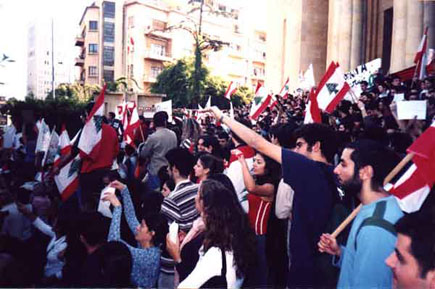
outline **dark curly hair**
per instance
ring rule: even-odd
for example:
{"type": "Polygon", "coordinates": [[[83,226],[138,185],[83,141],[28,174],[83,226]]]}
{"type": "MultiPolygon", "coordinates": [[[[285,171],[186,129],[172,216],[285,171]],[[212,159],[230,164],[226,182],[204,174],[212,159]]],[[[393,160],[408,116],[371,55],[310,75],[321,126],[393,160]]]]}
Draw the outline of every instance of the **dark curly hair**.
{"type": "Polygon", "coordinates": [[[206,227],[204,243],[203,242],[205,252],[212,247],[216,247],[226,251],[233,251],[236,268],[238,277],[246,276],[256,263],[256,246],[255,235],[250,226],[248,218],[241,207],[234,198],[233,193],[222,184],[214,180],[207,179],[202,182],[200,189],[200,199],[202,200],[204,208],[204,220],[206,227]]]}

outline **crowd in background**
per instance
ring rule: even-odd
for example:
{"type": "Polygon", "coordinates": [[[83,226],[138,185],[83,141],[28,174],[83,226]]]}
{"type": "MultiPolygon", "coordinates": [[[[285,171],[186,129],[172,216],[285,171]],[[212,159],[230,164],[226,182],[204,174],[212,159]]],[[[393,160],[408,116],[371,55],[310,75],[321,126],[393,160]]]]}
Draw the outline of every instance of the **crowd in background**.
{"type": "MultiPolygon", "coordinates": [[[[235,108],[235,118],[231,119],[215,108],[191,116],[179,115],[169,124],[167,112],[157,112],[151,120],[141,119],[132,145],[123,144],[120,123],[111,112],[102,124],[102,148],[99,158],[83,160],[79,177],[80,187],[68,200],[62,200],[53,179],[59,170],[49,165],[42,167],[35,149],[38,132],[33,123],[23,123],[22,119],[12,119],[18,135],[12,148],[2,150],[0,182],[0,287],[109,287],[182,288],[297,287],[390,288],[394,282],[409,282],[409,288],[435,283],[435,253],[433,249],[435,226],[433,189],[418,212],[404,215],[392,197],[382,189],[382,181],[388,173],[406,154],[406,150],[433,122],[435,115],[435,79],[429,77],[423,81],[403,82],[399,77],[374,75],[372,84],[360,82],[361,94],[358,101],[343,99],[332,114],[322,114],[322,124],[303,124],[309,92],[300,90],[283,98],[279,96],[275,107],[266,109],[255,122],[249,119],[250,105],[235,108]],[[394,96],[402,92],[407,100],[427,100],[427,120],[399,120],[394,96]],[[416,261],[415,276],[405,276],[413,268],[400,268],[404,257],[398,254],[395,235],[411,238],[413,243],[406,248],[416,261]],[[364,205],[355,222],[336,238],[329,235],[339,224],[360,202],[364,205]],[[393,227],[394,235],[376,225],[369,228],[361,227],[365,217],[379,214],[381,198],[385,207],[380,217],[393,227]],[[110,203],[111,219],[98,212],[101,192],[106,187],[112,187],[117,192],[103,194],[102,199],[110,203]],[[44,179],[35,183],[35,175],[43,169],[44,179]]],[[[73,145],[69,158],[78,153],[77,143],[73,145]]]]}

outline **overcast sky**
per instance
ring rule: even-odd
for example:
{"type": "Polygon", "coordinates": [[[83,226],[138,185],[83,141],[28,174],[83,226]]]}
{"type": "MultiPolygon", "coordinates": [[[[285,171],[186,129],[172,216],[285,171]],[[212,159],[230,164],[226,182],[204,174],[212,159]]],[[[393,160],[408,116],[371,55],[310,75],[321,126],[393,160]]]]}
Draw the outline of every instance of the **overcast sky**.
{"type": "Polygon", "coordinates": [[[4,53],[16,62],[10,63],[2,63],[5,65],[0,67],[0,83],[5,83],[0,85],[0,95],[5,95],[9,97],[14,96],[22,100],[26,94],[27,70],[27,30],[30,22],[39,18],[46,19],[54,18],[54,25],[61,25],[63,29],[63,34],[70,36],[65,39],[71,42],[71,51],[66,52],[67,57],[74,57],[75,49],[73,41],[78,29],[78,24],[85,7],[93,1],[91,0],[0,0],[0,60],[4,53]]]}

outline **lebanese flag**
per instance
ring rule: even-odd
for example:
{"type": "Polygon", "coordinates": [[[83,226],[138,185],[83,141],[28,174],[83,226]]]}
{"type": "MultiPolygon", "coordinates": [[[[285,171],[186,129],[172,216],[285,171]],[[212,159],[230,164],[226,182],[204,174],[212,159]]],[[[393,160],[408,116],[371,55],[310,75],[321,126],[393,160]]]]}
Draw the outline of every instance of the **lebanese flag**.
{"type": "Polygon", "coordinates": [[[425,180],[422,173],[421,175],[422,170],[418,168],[415,164],[412,164],[400,177],[395,184],[387,184],[384,188],[390,193],[395,196],[398,202],[400,207],[403,211],[407,213],[411,213],[419,210],[429,193],[430,193],[431,187],[425,180]]]}
{"type": "Polygon", "coordinates": [[[54,177],[55,182],[59,192],[61,196],[62,201],[66,201],[78,188],[79,184],[79,174],[81,161],[79,153],[77,156],[68,163],[60,170],[59,174],[54,177]]]}
{"type": "Polygon", "coordinates": [[[335,108],[344,97],[349,92],[350,88],[349,84],[345,81],[343,72],[338,63],[331,62],[325,74],[322,78],[319,84],[317,91],[317,99],[318,105],[320,109],[329,113],[332,113],[335,108]]]}
{"type": "Polygon", "coordinates": [[[258,82],[254,98],[252,101],[252,104],[250,114],[250,118],[254,120],[256,120],[261,114],[269,105],[270,104],[272,99],[271,95],[267,94],[266,89],[259,83],[258,82]]]}
{"type": "MultiPolygon", "coordinates": [[[[40,152],[44,152],[44,154],[47,152],[50,144],[50,140],[51,136],[49,126],[45,123],[44,119],[42,119],[39,124],[38,131],[37,142],[36,144],[35,153],[40,152]]],[[[37,125],[38,127],[38,122],[37,125]]]]}
{"type": "Polygon", "coordinates": [[[102,135],[102,129],[104,110],[104,96],[107,84],[106,86],[105,84],[93,107],[88,117],[84,126],[79,140],[78,147],[80,150],[80,154],[82,157],[86,156],[94,160],[98,157],[100,151],[102,135]]]}
{"type": "Polygon", "coordinates": [[[234,94],[237,89],[237,85],[231,81],[226,91],[224,96],[229,100],[231,100],[231,96],[234,94]]]}
{"type": "Polygon", "coordinates": [[[60,137],[59,135],[59,142],[58,146],[59,148],[58,152],[55,157],[54,164],[54,166],[58,166],[60,162],[61,158],[67,155],[71,152],[71,148],[72,148],[69,136],[67,131],[65,125],[62,125],[60,137]]]}
{"type": "Polygon", "coordinates": [[[278,101],[278,100],[275,96],[271,95],[271,102],[269,106],[271,110],[277,105],[278,101]]]}
{"type": "Polygon", "coordinates": [[[420,170],[427,183],[431,184],[435,183],[435,122],[433,122],[431,126],[417,138],[414,142],[408,149],[408,153],[414,153],[413,161],[420,170]]]}
{"type": "Polygon", "coordinates": [[[283,99],[287,99],[289,92],[289,77],[288,77],[284,85],[279,93],[279,94],[283,99]]]}
{"type": "Polygon", "coordinates": [[[314,88],[311,88],[311,90],[309,96],[309,101],[306,108],[305,116],[304,120],[304,124],[315,123],[321,123],[322,121],[321,116],[321,112],[318,106],[316,95],[314,88]]]}
{"type": "Polygon", "coordinates": [[[427,73],[426,69],[427,57],[427,37],[428,27],[426,27],[422,38],[415,56],[414,58],[414,62],[416,65],[416,74],[420,80],[424,78],[425,77],[427,73]]]}
{"type": "Polygon", "coordinates": [[[134,140],[134,135],[135,129],[139,127],[140,126],[139,117],[136,104],[135,102],[128,102],[126,108],[126,115],[128,111],[129,117],[125,118],[124,127],[124,141],[128,144],[134,147],[135,147],[134,140]]]}

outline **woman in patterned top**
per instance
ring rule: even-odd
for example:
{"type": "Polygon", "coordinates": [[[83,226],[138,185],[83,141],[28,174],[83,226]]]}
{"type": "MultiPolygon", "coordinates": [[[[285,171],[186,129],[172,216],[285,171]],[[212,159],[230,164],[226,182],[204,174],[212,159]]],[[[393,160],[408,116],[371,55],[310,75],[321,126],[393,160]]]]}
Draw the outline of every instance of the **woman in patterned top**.
{"type": "Polygon", "coordinates": [[[148,288],[155,287],[158,277],[160,266],[160,258],[162,247],[164,243],[168,228],[167,222],[164,216],[155,213],[149,214],[145,214],[140,223],[136,217],[132,201],[127,186],[118,181],[113,181],[110,186],[115,188],[121,192],[123,203],[125,207],[124,212],[127,222],[137,241],[139,248],[132,247],[121,239],[120,234],[120,226],[122,207],[120,202],[115,194],[106,194],[103,199],[109,201],[114,206],[113,215],[108,238],[108,241],[120,241],[126,244],[132,256],[133,262],[132,267],[131,280],[134,286],[148,288]]]}

